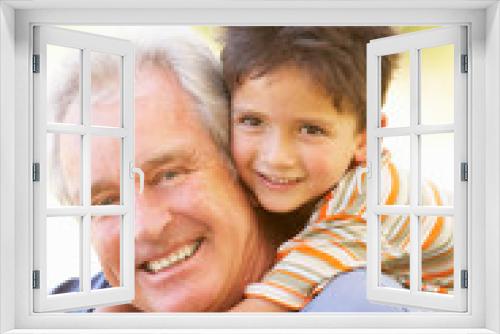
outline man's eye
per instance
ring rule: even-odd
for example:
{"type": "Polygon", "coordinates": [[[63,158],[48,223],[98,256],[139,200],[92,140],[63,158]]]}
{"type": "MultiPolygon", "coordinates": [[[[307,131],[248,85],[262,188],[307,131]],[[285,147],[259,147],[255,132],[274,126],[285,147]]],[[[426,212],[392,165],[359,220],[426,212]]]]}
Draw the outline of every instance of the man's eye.
{"type": "Polygon", "coordinates": [[[92,205],[113,205],[118,204],[120,203],[120,199],[119,196],[109,196],[101,199],[96,199],[92,201],[92,205]]]}
{"type": "Polygon", "coordinates": [[[253,126],[251,127],[259,126],[262,122],[259,118],[250,116],[244,116],[246,117],[242,117],[239,119],[239,123],[246,126],[253,126]]]}
{"type": "Polygon", "coordinates": [[[318,126],[312,125],[304,125],[300,127],[300,132],[301,134],[314,135],[322,135],[326,134],[326,131],[322,128],[318,126]]]}
{"type": "Polygon", "coordinates": [[[168,181],[174,179],[179,173],[175,171],[167,171],[162,174],[163,181],[164,180],[168,181]]]}
{"type": "Polygon", "coordinates": [[[156,174],[154,178],[152,179],[151,184],[159,185],[161,184],[168,183],[175,180],[180,174],[180,171],[174,170],[166,170],[168,171],[163,171],[156,174]]]}
{"type": "Polygon", "coordinates": [[[109,205],[113,204],[113,200],[110,198],[108,198],[104,200],[99,202],[99,205],[109,205]]]}

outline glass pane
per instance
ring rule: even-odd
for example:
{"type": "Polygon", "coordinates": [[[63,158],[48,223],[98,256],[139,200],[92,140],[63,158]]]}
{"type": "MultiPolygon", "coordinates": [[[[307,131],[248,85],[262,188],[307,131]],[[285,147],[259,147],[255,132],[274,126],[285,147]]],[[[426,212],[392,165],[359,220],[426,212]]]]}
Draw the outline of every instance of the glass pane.
{"type": "Polygon", "coordinates": [[[47,248],[47,282],[48,294],[57,294],[61,292],[53,291],[64,284],[73,286],[73,292],[81,291],[80,279],[81,257],[81,217],[49,217],[47,220],[47,232],[46,236],[47,248]]]}
{"type": "Polygon", "coordinates": [[[77,49],[58,46],[47,44],[47,51],[47,122],[53,122],[62,123],[81,124],[80,72],[81,70],[81,50],[77,49]]]}
{"type": "Polygon", "coordinates": [[[106,54],[95,52],[90,52],[90,58],[92,70],[91,75],[91,124],[100,126],[121,127],[121,109],[122,85],[121,81],[122,63],[122,57],[117,55],[106,54]]]}
{"type": "Polygon", "coordinates": [[[422,258],[422,291],[433,292],[445,294],[453,294],[453,286],[454,288],[453,275],[454,248],[453,243],[453,217],[447,216],[426,216],[420,218],[420,234],[422,258]]]}
{"type": "Polygon", "coordinates": [[[410,188],[409,181],[410,159],[410,136],[396,136],[394,137],[385,137],[379,140],[379,145],[381,153],[379,171],[379,204],[386,205],[405,205],[409,204],[409,194],[410,188]]]}
{"type": "Polygon", "coordinates": [[[103,278],[113,287],[121,286],[121,240],[122,220],[122,216],[92,216],[91,233],[92,246],[91,251],[91,278],[92,276],[91,287],[92,290],[104,288],[103,283],[103,278]]]}
{"type": "MultiPolygon", "coordinates": [[[[410,269],[409,258],[410,228],[410,220],[408,215],[380,215],[379,220],[381,228],[380,242],[381,260],[380,269],[381,267],[381,275],[392,278],[398,282],[401,286],[392,286],[395,287],[409,289],[410,285],[409,278],[409,267],[410,269]]],[[[382,277],[379,282],[379,286],[384,286],[382,277]]]]}
{"type": "MultiPolygon", "coordinates": [[[[381,107],[381,113],[386,115],[386,127],[405,127],[410,125],[410,68],[409,51],[399,54],[383,56],[381,58],[382,76],[381,93],[381,103],[385,102],[381,107]],[[392,76],[392,82],[384,70],[389,66],[390,62],[396,62],[397,64],[392,76]],[[384,83],[388,86],[384,100],[384,83]]],[[[379,126],[383,126],[381,117],[379,126]]]]}
{"type": "Polygon", "coordinates": [[[82,139],[81,135],[47,133],[47,165],[46,169],[47,183],[47,207],[56,207],[74,205],[81,205],[81,143],[82,139]]]}
{"type": "Polygon", "coordinates": [[[92,205],[117,205],[121,204],[121,187],[120,183],[121,177],[121,160],[122,138],[117,138],[96,136],[91,138],[91,162],[92,166],[91,171],[91,201],[92,205]]]}
{"type": "Polygon", "coordinates": [[[420,96],[421,124],[449,124],[454,122],[454,45],[445,45],[432,48],[425,48],[420,50],[420,96]]]}
{"type": "Polygon", "coordinates": [[[454,178],[454,135],[451,133],[444,133],[442,134],[422,135],[420,139],[421,151],[421,190],[420,205],[445,206],[449,206],[453,205],[454,178]]]}

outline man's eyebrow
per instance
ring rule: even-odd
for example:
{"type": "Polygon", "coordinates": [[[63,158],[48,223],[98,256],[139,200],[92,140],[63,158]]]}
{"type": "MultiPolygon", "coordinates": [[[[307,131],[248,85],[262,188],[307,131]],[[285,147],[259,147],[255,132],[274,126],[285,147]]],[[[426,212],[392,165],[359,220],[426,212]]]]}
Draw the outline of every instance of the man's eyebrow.
{"type": "Polygon", "coordinates": [[[120,190],[120,184],[112,181],[100,181],[93,183],[91,187],[91,197],[92,199],[96,196],[102,193],[116,191],[116,189],[120,190]]]}
{"type": "Polygon", "coordinates": [[[144,171],[149,170],[153,170],[166,164],[181,161],[187,163],[193,162],[195,155],[195,151],[193,150],[189,151],[184,149],[172,149],[167,151],[161,152],[155,155],[142,163],[140,167],[144,171]]]}

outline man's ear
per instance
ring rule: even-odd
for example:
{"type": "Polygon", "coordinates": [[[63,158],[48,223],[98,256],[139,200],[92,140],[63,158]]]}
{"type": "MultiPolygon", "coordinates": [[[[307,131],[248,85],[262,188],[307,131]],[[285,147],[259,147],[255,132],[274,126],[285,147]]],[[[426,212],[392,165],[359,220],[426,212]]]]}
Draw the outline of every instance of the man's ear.
{"type": "Polygon", "coordinates": [[[361,132],[356,134],[355,135],[355,148],[353,158],[354,156],[354,162],[358,165],[366,162],[367,146],[366,137],[367,139],[366,133],[366,129],[361,132]]]}

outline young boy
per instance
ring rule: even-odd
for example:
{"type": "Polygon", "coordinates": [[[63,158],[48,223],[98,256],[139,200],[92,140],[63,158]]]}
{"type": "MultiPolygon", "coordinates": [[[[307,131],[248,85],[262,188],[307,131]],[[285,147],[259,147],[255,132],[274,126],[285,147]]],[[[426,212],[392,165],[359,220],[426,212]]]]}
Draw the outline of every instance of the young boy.
{"type": "MultiPolygon", "coordinates": [[[[385,27],[230,27],[226,32],[225,45],[222,57],[225,80],[231,95],[231,126],[232,156],[241,179],[265,211],[284,215],[297,214],[306,210],[310,219],[299,223],[306,227],[295,237],[281,245],[278,251],[278,263],[264,276],[263,281],[247,286],[246,299],[235,307],[234,311],[281,311],[300,310],[337,274],[366,266],[366,222],[363,216],[366,206],[366,197],[363,180],[366,155],[366,45],[370,40],[391,35],[392,29],[385,27]]],[[[381,217],[384,242],[382,270],[405,284],[408,279],[408,218],[400,216],[381,217]]],[[[436,257],[431,266],[423,265],[424,272],[446,272],[452,264],[452,256],[444,256],[443,247],[452,248],[450,222],[440,217],[423,223],[424,243],[424,255],[436,257]],[[435,256],[438,248],[441,255],[435,256]]],[[[382,171],[383,183],[381,197],[385,204],[408,204],[407,177],[399,173],[385,151],[382,171]]],[[[395,58],[384,57],[382,61],[382,99],[384,99],[395,63],[395,58]]],[[[436,190],[426,201],[430,206],[441,200],[436,190]]],[[[442,285],[447,284],[448,274],[438,282],[442,285]]]]}

